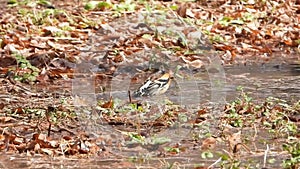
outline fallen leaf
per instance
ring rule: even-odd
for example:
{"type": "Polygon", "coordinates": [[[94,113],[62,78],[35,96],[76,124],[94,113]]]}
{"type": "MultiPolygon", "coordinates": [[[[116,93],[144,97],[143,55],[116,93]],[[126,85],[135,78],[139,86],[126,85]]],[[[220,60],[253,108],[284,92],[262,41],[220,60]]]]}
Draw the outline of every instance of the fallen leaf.
{"type": "Polygon", "coordinates": [[[210,150],[215,148],[216,146],[216,139],[212,137],[208,137],[210,138],[206,138],[202,143],[201,148],[203,150],[210,150]]]}
{"type": "Polygon", "coordinates": [[[112,96],[111,96],[109,101],[105,103],[100,107],[104,108],[112,108],[113,106],[113,101],[112,96]]]}
{"type": "Polygon", "coordinates": [[[10,117],[0,117],[0,122],[3,123],[12,122],[16,122],[19,120],[14,119],[16,118],[10,117]]]}

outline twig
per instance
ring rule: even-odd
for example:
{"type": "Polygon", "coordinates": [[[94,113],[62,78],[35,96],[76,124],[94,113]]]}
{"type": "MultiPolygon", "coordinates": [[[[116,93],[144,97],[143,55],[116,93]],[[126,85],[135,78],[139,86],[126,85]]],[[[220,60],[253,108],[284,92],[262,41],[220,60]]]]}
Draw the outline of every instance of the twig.
{"type": "MultiPolygon", "coordinates": [[[[58,132],[66,131],[67,132],[73,135],[76,135],[73,131],[67,128],[57,125],[58,129],[59,128],[58,132]]],[[[53,130],[52,129],[52,131],[53,131],[53,130]]]]}
{"type": "Polygon", "coordinates": [[[128,90],[129,103],[132,103],[132,99],[130,90],[128,90]]]}
{"type": "Polygon", "coordinates": [[[46,111],[46,118],[49,124],[48,131],[48,137],[50,137],[51,129],[52,124],[50,118],[51,118],[51,114],[54,112],[55,108],[51,106],[48,106],[48,109],[46,111]]]}
{"type": "Polygon", "coordinates": [[[184,20],[183,21],[182,17],[177,14],[168,6],[167,7],[175,17],[176,17],[185,25],[183,26],[188,26],[184,20]]]}
{"type": "Polygon", "coordinates": [[[256,151],[257,151],[257,147],[255,143],[255,140],[257,136],[258,131],[257,133],[257,128],[255,124],[254,125],[254,132],[255,130],[252,142],[253,146],[254,144],[255,150],[256,151]]]}
{"type": "Polygon", "coordinates": [[[266,168],[266,165],[267,155],[269,151],[269,145],[267,143],[267,149],[265,151],[264,155],[264,159],[263,168],[266,168]]]}
{"type": "Polygon", "coordinates": [[[48,137],[50,137],[51,127],[52,126],[51,122],[49,122],[48,133],[48,137]]]}
{"type": "Polygon", "coordinates": [[[210,169],[211,168],[222,160],[222,157],[221,157],[212,164],[207,168],[210,169]]]}
{"type": "Polygon", "coordinates": [[[227,154],[230,158],[231,160],[233,158],[231,153],[224,149],[222,149],[226,154],[227,152],[227,154]]]}

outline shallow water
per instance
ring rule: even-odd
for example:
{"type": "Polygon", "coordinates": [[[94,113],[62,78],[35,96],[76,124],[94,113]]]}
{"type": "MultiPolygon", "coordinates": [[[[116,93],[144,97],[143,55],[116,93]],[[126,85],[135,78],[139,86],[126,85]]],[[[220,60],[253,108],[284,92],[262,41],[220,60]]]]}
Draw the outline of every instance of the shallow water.
{"type": "MultiPolygon", "coordinates": [[[[237,89],[238,87],[242,87],[244,92],[247,92],[252,97],[258,100],[264,99],[268,97],[276,97],[290,101],[296,101],[300,99],[300,65],[284,64],[260,64],[262,65],[238,66],[229,66],[224,68],[224,75],[220,76],[220,72],[212,73],[205,71],[194,73],[184,72],[190,77],[182,79],[180,78],[175,78],[169,90],[164,96],[177,104],[186,105],[197,105],[209,102],[216,103],[214,102],[224,103],[235,99],[240,93],[237,89]]],[[[138,88],[140,84],[132,84],[130,81],[123,77],[114,78],[110,89],[110,94],[115,98],[119,98],[123,100],[128,100],[128,90],[132,91],[138,88]]],[[[98,97],[108,97],[109,94],[99,93],[98,97]]],[[[150,98],[142,98],[146,100],[150,98]]]]}
{"type": "Polygon", "coordinates": [[[257,65],[248,67],[244,66],[239,66],[224,68],[226,69],[227,89],[227,94],[228,98],[232,98],[236,93],[235,89],[238,85],[244,87],[244,92],[250,92],[253,97],[258,99],[262,99],[268,97],[276,97],[290,101],[296,101],[300,99],[300,65],[290,65],[272,64],[268,65],[264,64],[265,65],[257,65]]]}
{"type": "MultiPolygon", "coordinates": [[[[266,64],[262,65],[240,66],[224,67],[226,84],[223,79],[211,78],[209,74],[205,71],[199,72],[193,75],[193,78],[178,80],[171,86],[171,90],[167,92],[163,99],[168,98],[175,103],[183,105],[196,105],[200,103],[214,103],[215,101],[224,103],[232,100],[240,94],[236,89],[238,86],[242,86],[245,92],[249,92],[251,97],[253,97],[257,100],[262,100],[270,96],[287,100],[293,102],[300,99],[300,72],[299,65],[278,64],[266,64]],[[221,81],[220,86],[216,88],[211,87],[214,82],[218,82],[219,79],[221,81]]],[[[159,148],[153,152],[145,146],[129,147],[125,145],[118,150],[113,150],[116,155],[105,157],[96,156],[80,158],[57,157],[53,158],[45,156],[30,156],[14,154],[8,154],[2,153],[0,159],[0,167],[3,168],[94,168],[135,168],[139,167],[146,168],[158,168],[167,167],[171,165],[183,168],[193,168],[196,166],[207,166],[215,162],[218,159],[217,155],[210,159],[202,159],[199,147],[191,148],[194,144],[186,144],[188,150],[177,155],[173,155],[166,157],[157,157],[161,151],[159,148]]],[[[251,146],[251,150],[255,150],[257,152],[251,156],[247,155],[243,157],[243,153],[241,156],[242,161],[249,163],[256,164],[259,169],[263,166],[263,153],[266,148],[266,144],[270,145],[270,152],[268,157],[276,159],[274,163],[268,163],[266,167],[274,168],[278,168],[282,160],[286,158],[286,154],[280,154],[281,148],[278,140],[276,141],[270,137],[266,137],[266,132],[260,130],[257,134],[256,142],[251,146]]],[[[134,88],[138,86],[137,84],[133,85],[126,81],[127,87],[122,79],[121,81],[115,81],[112,94],[114,98],[119,97],[127,100],[128,88],[134,88]]],[[[223,153],[226,145],[217,145],[216,151],[223,153]]],[[[109,93],[97,93],[98,100],[100,97],[108,98],[109,93]]]]}

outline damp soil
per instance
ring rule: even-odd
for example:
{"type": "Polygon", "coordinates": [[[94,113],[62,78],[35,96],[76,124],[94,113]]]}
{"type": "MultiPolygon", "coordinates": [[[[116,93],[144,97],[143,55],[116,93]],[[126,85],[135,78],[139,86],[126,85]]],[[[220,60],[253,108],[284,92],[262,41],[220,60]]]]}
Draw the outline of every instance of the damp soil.
{"type": "MultiPolygon", "coordinates": [[[[138,131],[136,127],[123,123],[108,123],[105,119],[87,120],[83,120],[76,126],[89,132],[91,138],[103,135],[110,138],[113,143],[106,145],[100,141],[96,144],[103,144],[103,151],[93,155],[81,156],[63,156],[53,157],[37,154],[16,153],[2,152],[0,160],[0,168],[7,168],[113,168],[135,168],[139,167],[146,168],[160,168],[170,166],[177,166],[181,168],[194,168],[197,166],[209,166],[214,163],[220,158],[221,154],[230,154],[241,161],[240,163],[258,167],[281,168],[282,160],[289,157],[286,151],[283,151],[282,145],[285,141],[284,137],[276,136],[258,125],[256,127],[242,128],[242,133],[245,147],[239,153],[235,154],[230,153],[228,144],[223,142],[218,142],[211,151],[214,155],[209,158],[203,158],[203,153],[201,139],[194,138],[203,138],[208,131],[213,134],[215,138],[221,137],[218,133],[219,127],[213,123],[218,123],[219,117],[224,105],[217,109],[218,112],[205,117],[206,122],[197,126],[192,126],[186,121],[179,121],[177,127],[155,126],[156,129],[147,129],[147,125],[141,125],[140,131],[147,133],[149,130],[152,135],[144,137],[149,140],[143,143],[132,142],[128,141],[126,137],[122,136],[122,131],[138,131]],[[161,144],[154,144],[151,136],[168,138],[169,142],[161,144]],[[178,147],[178,153],[165,153],[166,147],[178,147]],[[266,157],[270,161],[264,162],[265,152],[268,146],[268,153],[266,157]]],[[[273,64],[264,64],[247,66],[243,65],[230,66],[224,67],[225,78],[226,82],[222,88],[212,88],[211,75],[204,70],[190,75],[193,77],[188,80],[183,80],[179,79],[171,88],[178,92],[167,92],[164,97],[182,106],[189,104],[193,107],[195,104],[215,106],[213,96],[219,96],[226,102],[230,102],[241,94],[236,90],[238,86],[242,86],[244,92],[248,93],[258,102],[270,97],[274,97],[286,100],[289,102],[294,102],[300,100],[300,65],[272,63],[273,64]],[[179,82],[181,87],[185,83],[192,86],[187,88],[198,91],[198,95],[186,95],[178,94],[182,88],[178,88],[179,82]]],[[[47,102],[47,97],[53,97],[60,100],[74,96],[74,91],[72,94],[72,86],[74,80],[62,80],[43,88],[36,86],[27,86],[29,89],[27,94],[28,98],[36,97],[31,93],[40,93],[41,96],[35,98],[42,102],[47,102]]],[[[119,99],[128,99],[126,95],[128,91],[114,90],[96,93],[96,99],[101,99],[106,100],[110,92],[114,91],[113,95],[115,100],[118,96],[118,92],[122,92],[119,99]]],[[[151,119],[146,119],[147,116],[140,118],[136,115],[132,117],[133,121],[140,120],[145,123],[152,123],[151,119]]],[[[24,99],[22,103],[16,96],[15,102],[11,101],[12,103],[21,105],[32,104],[24,99]]],[[[193,110],[196,108],[190,108],[190,113],[185,115],[193,117],[193,110]]],[[[101,88],[102,84],[96,83],[96,88],[101,88]]],[[[159,106],[156,112],[163,113],[159,106]]],[[[152,103],[156,104],[160,102],[154,99],[152,103]]],[[[37,103],[33,98],[31,101],[37,103]]],[[[236,132],[231,131],[229,135],[236,132]]],[[[137,86],[133,84],[133,88],[137,86]]]]}

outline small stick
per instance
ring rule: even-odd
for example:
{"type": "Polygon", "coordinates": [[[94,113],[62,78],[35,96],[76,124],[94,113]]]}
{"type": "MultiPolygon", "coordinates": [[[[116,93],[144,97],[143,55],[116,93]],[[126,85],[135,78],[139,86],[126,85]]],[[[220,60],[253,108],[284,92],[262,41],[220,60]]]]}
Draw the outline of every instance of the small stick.
{"type": "Polygon", "coordinates": [[[132,99],[130,90],[128,90],[128,92],[129,102],[132,103],[132,99]]]}
{"type": "Polygon", "coordinates": [[[51,112],[52,114],[55,108],[50,106],[48,106],[48,109],[46,111],[46,118],[49,124],[48,131],[48,137],[50,137],[51,127],[52,126],[50,118],[51,114],[51,112]]]}
{"type": "Polygon", "coordinates": [[[220,157],[220,158],[208,167],[208,169],[213,168],[213,166],[220,162],[222,159],[222,157],[220,157]]]}
{"type": "Polygon", "coordinates": [[[48,137],[50,137],[51,127],[52,125],[49,121],[48,133],[48,137]]]}
{"type": "Polygon", "coordinates": [[[263,168],[266,168],[267,155],[269,151],[269,146],[267,143],[267,149],[265,151],[264,155],[264,159],[263,168]]]}

